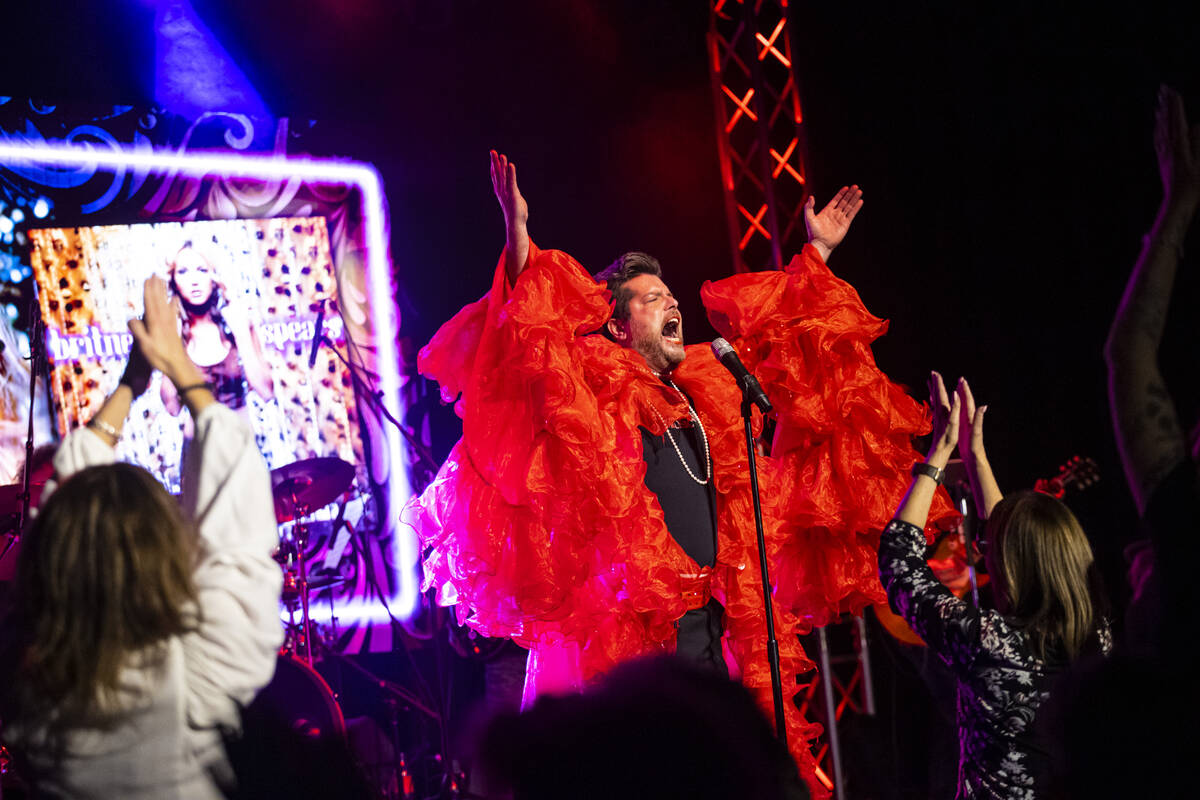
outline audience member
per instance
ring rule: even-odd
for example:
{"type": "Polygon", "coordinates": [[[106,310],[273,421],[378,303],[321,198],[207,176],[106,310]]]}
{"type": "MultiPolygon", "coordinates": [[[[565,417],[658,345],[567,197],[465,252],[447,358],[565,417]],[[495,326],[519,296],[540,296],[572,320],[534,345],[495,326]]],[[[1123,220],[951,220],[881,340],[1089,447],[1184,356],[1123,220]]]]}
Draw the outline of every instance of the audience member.
{"type": "Polygon", "coordinates": [[[282,574],[270,555],[277,542],[269,476],[251,431],[236,413],[219,404],[185,349],[163,280],[151,277],[144,289],[145,317],[129,324],[143,360],[134,359],[121,383],[88,424],[66,436],[55,457],[57,486],[47,485],[38,517],[22,543],[12,614],[5,620],[0,707],[6,740],[38,796],[84,798],[216,798],[231,788],[232,780],[221,734],[238,727],[240,709],[271,679],[282,634],[277,608],[282,574]],[[113,450],[134,396],[145,390],[151,368],[170,379],[195,421],[195,443],[188,455],[180,504],[143,468],[114,462],[113,450]]]}
{"type": "Polygon", "coordinates": [[[1193,672],[1196,648],[1188,629],[1191,554],[1187,547],[1200,528],[1197,451],[1188,456],[1187,439],[1158,362],[1173,287],[1186,236],[1200,203],[1200,124],[1189,127],[1181,96],[1165,85],[1159,89],[1155,127],[1155,146],[1164,195],[1127,283],[1104,348],[1114,432],[1126,476],[1150,543],[1130,547],[1134,596],[1126,615],[1126,630],[1113,659],[1076,670],[1055,699],[1063,751],[1059,789],[1062,796],[1074,798],[1190,797],[1195,779],[1190,738],[1175,726],[1200,704],[1193,672]]]}
{"type": "Polygon", "coordinates": [[[746,688],[720,675],[672,656],[627,662],[613,670],[599,684],[581,695],[541,696],[531,710],[523,714],[510,713],[497,716],[482,734],[480,760],[491,784],[508,787],[514,800],[655,798],[659,800],[704,800],[797,799],[809,797],[795,764],[746,688]]]}
{"type": "Polygon", "coordinates": [[[958,686],[957,715],[960,754],[957,798],[1032,798],[1043,796],[1051,771],[1052,744],[1035,720],[1056,679],[1082,655],[1110,651],[1111,637],[1104,617],[1092,551],[1081,526],[1066,506],[1050,495],[1025,490],[1003,498],[992,473],[983,443],[982,425],[985,407],[976,408],[969,386],[961,378],[951,403],[939,373],[933,372],[929,385],[934,414],[934,438],[925,463],[915,465],[911,488],[881,537],[879,565],[890,604],[955,672],[958,686]],[[956,444],[968,469],[981,518],[986,518],[985,556],[997,609],[984,610],[956,597],[938,581],[926,562],[923,530],[933,496],[956,444]]]}
{"type": "Polygon", "coordinates": [[[1153,567],[1149,580],[1158,583],[1147,594],[1158,608],[1133,610],[1132,621],[1153,624],[1153,630],[1134,630],[1140,652],[1174,658],[1194,649],[1191,637],[1180,634],[1191,585],[1189,552],[1183,547],[1200,528],[1200,500],[1195,451],[1189,458],[1185,433],[1157,360],[1174,283],[1186,236],[1200,204],[1200,124],[1189,127],[1181,96],[1164,85],[1159,92],[1154,142],[1164,194],[1160,207],[1130,276],[1110,330],[1104,351],[1108,369],[1108,391],[1116,438],[1127,480],[1153,545],[1153,567]]]}

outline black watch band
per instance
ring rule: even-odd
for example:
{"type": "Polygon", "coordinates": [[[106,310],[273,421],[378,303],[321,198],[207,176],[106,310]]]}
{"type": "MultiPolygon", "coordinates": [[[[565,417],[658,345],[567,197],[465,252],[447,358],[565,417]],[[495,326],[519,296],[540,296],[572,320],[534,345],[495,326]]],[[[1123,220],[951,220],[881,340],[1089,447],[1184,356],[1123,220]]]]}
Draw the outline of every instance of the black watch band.
{"type": "Polygon", "coordinates": [[[916,462],[912,468],[912,474],[914,478],[921,475],[931,478],[936,484],[940,485],[944,482],[945,470],[924,462],[916,462]]]}

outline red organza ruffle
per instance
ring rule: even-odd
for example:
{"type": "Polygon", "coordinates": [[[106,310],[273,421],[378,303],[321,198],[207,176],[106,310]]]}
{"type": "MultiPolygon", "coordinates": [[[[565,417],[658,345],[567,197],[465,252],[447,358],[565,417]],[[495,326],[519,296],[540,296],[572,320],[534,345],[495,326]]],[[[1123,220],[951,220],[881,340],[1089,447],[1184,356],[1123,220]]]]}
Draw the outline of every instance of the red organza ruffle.
{"type": "MultiPolygon", "coordinates": [[[[929,433],[929,412],[889,379],[877,366],[869,345],[888,328],[886,322],[869,314],[851,285],[833,275],[810,245],[782,272],[753,273],[706,284],[701,293],[713,324],[727,337],[738,342],[739,354],[766,387],[778,416],[772,453],[779,491],[778,512],[786,530],[772,564],[777,601],[812,624],[824,624],[841,611],[853,611],[885,599],[878,579],[877,554],[879,533],[897,508],[908,485],[911,465],[920,458],[910,445],[914,436],[929,433]]],[[[958,517],[944,491],[939,491],[930,514],[931,528],[958,517]]]]}

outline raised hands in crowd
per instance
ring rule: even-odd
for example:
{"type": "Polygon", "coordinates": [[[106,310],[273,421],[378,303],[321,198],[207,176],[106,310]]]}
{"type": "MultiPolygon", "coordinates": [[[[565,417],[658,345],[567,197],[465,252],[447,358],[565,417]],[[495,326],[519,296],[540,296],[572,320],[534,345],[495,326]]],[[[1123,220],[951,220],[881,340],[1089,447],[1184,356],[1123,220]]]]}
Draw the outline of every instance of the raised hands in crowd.
{"type": "MultiPolygon", "coordinates": [[[[932,371],[927,382],[933,418],[933,437],[925,463],[943,473],[956,448],[966,468],[979,516],[985,520],[1003,496],[997,484],[988,460],[983,438],[983,418],[988,406],[977,406],[969,385],[965,378],[960,378],[952,392],[948,391],[940,373],[932,371]]],[[[924,528],[936,484],[917,482],[897,514],[897,518],[924,528]]]]}
{"type": "Polygon", "coordinates": [[[1189,125],[1181,96],[1165,85],[1159,90],[1154,139],[1163,192],[1162,202],[1125,289],[1104,349],[1108,370],[1108,391],[1115,433],[1128,483],[1140,510],[1144,514],[1157,487],[1186,459],[1185,438],[1178,414],[1159,368],[1157,354],[1163,334],[1177,267],[1183,253],[1184,241],[1200,203],[1200,124],[1189,125]]]}

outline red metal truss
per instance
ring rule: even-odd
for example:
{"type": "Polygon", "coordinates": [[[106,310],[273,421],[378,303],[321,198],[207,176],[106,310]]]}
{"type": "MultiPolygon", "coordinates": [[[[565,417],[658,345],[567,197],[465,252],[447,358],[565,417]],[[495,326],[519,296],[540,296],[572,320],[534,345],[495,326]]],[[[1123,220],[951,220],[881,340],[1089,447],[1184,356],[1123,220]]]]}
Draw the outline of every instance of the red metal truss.
{"type": "Polygon", "coordinates": [[[713,96],[729,238],[736,272],[781,268],[785,260],[801,248],[806,239],[803,223],[803,206],[806,199],[806,151],[787,14],[787,0],[711,0],[708,39],[713,96]]]}

